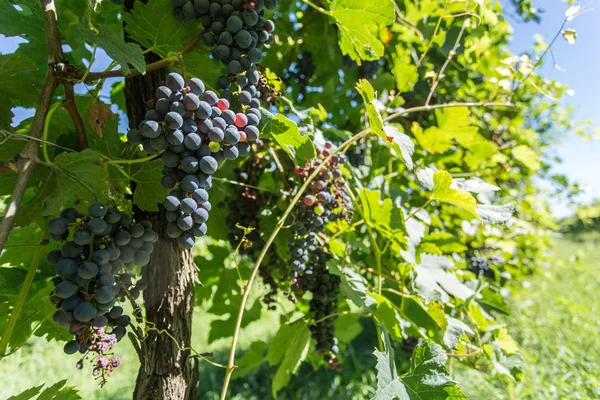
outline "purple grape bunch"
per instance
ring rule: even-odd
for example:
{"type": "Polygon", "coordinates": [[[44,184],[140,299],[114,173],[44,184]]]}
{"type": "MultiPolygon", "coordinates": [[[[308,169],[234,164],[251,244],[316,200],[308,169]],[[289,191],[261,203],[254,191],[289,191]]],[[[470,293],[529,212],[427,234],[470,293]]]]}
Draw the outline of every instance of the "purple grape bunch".
{"type": "Polygon", "coordinates": [[[276,8],[279,0],[173,0],[175,18],[180,21],[187,19],[199,19],[205,31],[202,38],[204,45],[210,48],[214,47],[211,55],[227,66],[229,74],[236,75],[251,68],[261,61],[263,55],[262,48],[274,41],[273,33],[275,26],[274,21],[265,19],[265,12],[276,8]]]}
{"type": "Polygon", "coordinates": [[[147,154],[154,154],[162,150],[163,173],[162,186],[172,191],[163,201],[168,222],[167,235],[176,240],[181,248],[186,249],[192,248],[197,238],[205,235],[207,230],[206,224],[211,208],[208,191],[212,186],[212,176],[217,170],[220,163],[248,155],[251,150],[250,142],[256,141],[259,136],[258,124],[261,118],[260,101],[255,94],[246,99],[244,90],[235,95],[230,91],[220,97],[210,90],[206,90],[203,81],[198,78],[192,78],[186,83],[179,73],[170,73],[167,77],[165,84],[157,88],[155,105],[148,110],[138,129],[129,130],[126,140],[135,145],[141,145],[147,154]],[[240,112],[233,111],[230,106],[234,99],[238,99],[240,112]]]}
{"type": "Polygon", "coordinates": [[[157,233],[152,230],[152,224],[145,220],[136,222],[131,215],[100,203],[93,203],[88,208],[86,216],[74,208],[64,209],[58,217],[49,221],[48,230],[52,239],[63,243],[60,249],[50,251],[47,256],[48,263],[54,266],[56,277],[52,280],[55,286],[50,301],[58,307],[53,316],[54,321],[67,328],[76,337],[64,345],[64,353],[71,354],[79,352],[86,357],[93,353],[98,356],[105,355],[126,333],[126,327],[130,322],[130,317],[123,314],[123,308],[115,303],[130,297],[136,299],[147,284],[142,278],[134,282],[131,270],[137,265],[142,267],[148,264],[155,243],[158,239],[157,233]]]}

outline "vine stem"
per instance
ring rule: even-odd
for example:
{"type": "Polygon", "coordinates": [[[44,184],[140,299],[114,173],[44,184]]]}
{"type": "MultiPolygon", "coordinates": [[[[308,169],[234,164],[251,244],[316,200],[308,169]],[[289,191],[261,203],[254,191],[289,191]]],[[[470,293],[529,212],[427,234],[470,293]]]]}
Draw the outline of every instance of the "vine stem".
{"type": "Polygon", "coordinates": [[[347,140],[339,147],[330,153],[305,181],[291,201],[289,205],[276,225],[275,228],[267,240],[257,259],[247,283],[241,301],[238,313],[229,356],[225,377],[220,396],[220,400],[225,400],[227,395],[228,386],[235,367],[235,354],[246,304],[254,281],[258,272],[259,268],[269,249],[279,232],[283,227],[287,219],[305,191],[311,183],[321,171],[325,165],[327,165],[334,155],[343,149],[348,147],[368,134],[369,129],[365,129],[347,140]]]}
{"type": "Polygon", "coordinates": [[[409,215],[405,220],[406,221],[407,221],[413,217],[419,212],[425,208],[428,205],[433,201],[430,199],[428,199],[424,204],[409,215]]]}
{"type": "Polygon", "coordinates": [[[42,145],[43,156],[46,163],[51,164],[50,158],[49,158],[46,144],[47,140],[50,123],[53,115],[57,108],[61,106],[61,102],[55,102],[49,109],[44,123],[42,135],[43,140],[42,145]]]}
{"type": "Polygon", "coordinates": [[[35,252],[31,263],[29,267],[24,281],[19,293],[12,311],[10,319],[0,341],[0,358],[4,357],[9,344],[10,339],[19,317],[38,268],[44,253],[47,242],[47,234],[44,234],[35,252]]]}
{"type": "Polygon", "coordinates": [[[480,107],[489,108],[504,107],[512,108],[516,106],[511,102],[464,102],[460,103],[449,103],[433,105],[428,105],[418,106],[402,110],[392,114],[385,118],[384,121],[387,122],[404,115],[417,112],[420,112],[446,108],[465,107],[471,108],[480,107]]]}
{"type": "Polygon", "coordinates": [[[132,164],[141,163],[154,160],[155,159],[163,153],[165,151],[161,151],[142,158],[134,159],[108,159],[107,162],[109,164],[132,164]]]}
{"type": "MultiPolygon", "coordinates": [[[[29,133],[30,138],[39,139],[42,134],[45,121],[55,92],[60,82],[58,74],[63,74],[67,66],[63,55],[56,16],[56,8],[53,0],[40,0],[44,21],[48,55],[48,66],[45,79],[41,90],[39,102],[34,115],[29,133]]],[[[19,174],[3,219],[0,225],[0,255],[7,240],[19,207],[34,171],[39,146],[37,142],[33,140],[28,142],[20,155],[18,164],[19,168],[19,174]]]]}

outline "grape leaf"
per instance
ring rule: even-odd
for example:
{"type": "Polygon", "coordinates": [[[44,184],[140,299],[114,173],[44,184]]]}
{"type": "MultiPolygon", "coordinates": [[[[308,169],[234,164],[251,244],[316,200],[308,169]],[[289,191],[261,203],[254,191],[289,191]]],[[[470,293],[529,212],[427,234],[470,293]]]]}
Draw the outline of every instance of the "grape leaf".
{"type": "Polygon", "coordinates": [[[383,128],[385,133],[387,141],[395,151],[395,156],[400,156],[409,169],[413,168],[412,156],[414,152],[414,145],[411,140],[409,136],[400,131],[397,126],[392,125],[388,125],[383,128]]]}
{"type": "Polygon", "coordinates": [[[30,388],[17,395],[9,397],[7,400],[29,400],[33,399],[42,400],[76,400],[81,399],[76,388],[71,386],[65,386],[67,380],[62,380],[45,389],[40,393],[41,389],[43,388],[44,384],[30,388]]]}
{"type": "Polygon", "coordinates": [[[310,345],[310,341],[311,335],[306,322],[302,321],[298,321],[290,325],[282,325],[270,343],[267,357],[268,361],[271,366],[280,364],[278,369],[273,379],[272,388],[272,395],[277,400],[277,392],[287,385],[292,375],[296,374],[302,362],[306,358],[310,345]]]}
{"type": "Polygon", "coordinates": [[[414,351],[412,357],[412,363],[408,372],[398,378],[406,386],[408,395],[407,400],[437,399],[444,400],[448,399],[457,400],[466,400],[466,397],[448,374],[445,365],[447,361],[447,356],[443,353],[443,349],[440,345],[433,343],[425,343],[417,346],[414,351]]]}
{"type": "Polygon", "coordinates": [[[520,162],[526,167],[532,171],[537,171],[541,168],[541,164],[538,159],[538,155],[527,145],[520,145],[512,149],[512,154],[514,158],[520,162]]]}
{"type": "Polygon", "coordinates": [[[330,14],[334,19],[339,29],[340,39],[340,47],[342,54],[350,56],[356,63],[360,65],[362,60],[376,60],[382,57],[384,53],[384,45],[374,32],[378,32],[378,27],[389,25],[394,22],[394,6],[392,0],[333,0],[330,10],[330,14]]]}
{"type": "Polygon", "coordinates": [[[452,188],[452,177],[447,171],[438,171],[434,173],[433,178],[434,186],[431,198],[433,201],[448,203],[463,209],[470,213],[474,218],[478,218],[477,209],[477,204],[475,198],[469,193],[452,188]]]}
{"type": "Polygon", "coordinates": [[[421,263],[415,266],[416,275],[415,284],[419,290],[422,297],[428,300],[439,300],[446,304],[449,300],[449,295],[465,300],[475,294],[472,290],[458,280],[455,274],[447,271],[455,265],[450,258],[442,256],[427,254],[421,254],[421,263]]]}
{"type": "Polygon", "coordinates": [[[359,193],[360,205],[362,209],[365,222],[374,228],[389,240],[393,241],[403,248],[407,242],[406,235],[406,227],[404,222],[405,218],[401,209],[393,204],[391,199],[387,198],[382,202],[380,192],[368,189],[362,189],[359,193]]]}
{"type": "Polygon", "coordinates": [[[399,379],[395,364],[395,359],[392,347],[389,338],[384,329],[382,329],[382,336],[384,344],[384,352],[375,349],[374,354],[377,360],[377,389],[374,400],[392,400],[399,398],[402,400],[410,399],[405,386],[399,379]]]}
{"type": "Polygon", "coordinates": [[[141,48],[137,43],[125,42],[123,34],[123,30],[119,25],[99,24],[95,27],[100,31],[97,33],[82,24],[80,30],[81,40],[94,44],[100,47],[113,59],[119,64],[124,74],[128,74],[130,70],[129,65],[143,73],[146,71],[146,62],[141,48]]]}
{"type": "Polygon", "coordinates": [[[39,38],[42,42],[45,34],[42,10],[38,1],[34,0],[19,0],[17,1],[4,1],[0,2],[0,26],[2,26],[2,34],[8,37],[13,36],[21,36],[31,41],[39,38]],[[16,4],[21,8],[19,9],[14,6],[16,4]]]}
{"type": "Polygon", "coordinates": [[[447,316],[447,323],[448,325],[444,333],[444,343],[447,347],[451,349],[455,349],[458,344],[461,337],[467,333],[473,335],[474,333],[468,325],[457,319],[447,316]]]}
{"type": "Polygon", "coordinates": [[[402,319],[399,311],[391,301],[384,296],[374,293],[369,293],[369,297],[375,301],[375,307],[379,321],[385,326],[385,330],[391,335],[394,340],[398,341],[402,341],[405,336],[406,336],[404,332],[407,322],[402,319]]]}
{"type": "Polygon", "coordinates": [[[356,84],[356,89],[362,96],[368,117],[370,130],[379,136],[384,140],[388,140],[383,129],[383,120],[374,103],[375,101],[375,93],[371,84],[366,79],[362,79],[356,84]]]}
{"type": "Polygon", "coordinates": [[[259,340],[260,341],[253,342],[250,347],[244,355],[236,361],[236,373],[234,374],[234,378],[237,379],[248,375],[252,373],[263,363],[264,357],[265,352],[267,348],[267,344],[263,341],[259,340]]]}
{"type": "Polygon", "coordinates": [[[133,10],[129,13],[124,13],[123,18],[125,25],[125,29],[128,34],[132,38],[146,49],[165,57],[170,53],[179,51],[197,35],[198,31],[198,23],[190,20],[182,22],[178,22],[172,15],[173,9],[171,2],[167,1],[151,1],[147,3],[139,2],[135,2],[133,10]]]}
{"type": "MultiPolygon", "coordinates": [[[[155,212],[158,211],[158,204],[162,204],[163,200],[168,195],[169,190],[164,188],[160,182],[162,178],[163,164],[159,156],[158,159],[143,163],[127,164],[122,167],[127,175],[136,183],[133,199],[134,203],[143,210],[155,212]]],[[[130,180],[122,176],[118,179],[126,183],[130,180]]]]}
{"type": "Polygon", "coordinates": [[[32,60],[19,54],[14,54],[0,55],[0,95],[5,100],[1,103],[3,109],[13,106],[22,106],[26,107],[35,105],[39,99],[38,95],[41,89],[41,83],[35,73],[37,69],[36,63],[32,60]]]}
{"type": "Polygon", "coordinates": [[[292,159],[296,165],[304,166],[305,162],[312,159],[316,156],[316,151],[313,143],[309,137],[301,135],[296,123],[288,118],[281,114],[274,115],[263,109],[261,109],[263,117],[265,121],[263,126],[261,132],[268,135],[274,139],[288,155],[292,159]]]}
{"type": "Polygon", "coordinates": [[[501,205],[503,206],[491,205],[478,205],[477,212],[481,220],[485,223],[494,225],[497,224],[501,224],[507,222],[515,211],[515,206],[511,203],[512,204],[501,205]]]}
{"type": "Polygon", "coordinates": [[[103,198],[107,190],[107,172],[99,163],[104,158],[101,154],[91,149],[87,149],[81,152],[68,152],[62,153],[56,157],[53,162],[54,167],[50,168],[42,186],[37,192],[34,198],[21,209],[20,225],[27,224],[39,218],[40,214],[44,216],[52,216],[57,215],[65,204],[76,199],[86,200],[92,202],[103,198]]]}

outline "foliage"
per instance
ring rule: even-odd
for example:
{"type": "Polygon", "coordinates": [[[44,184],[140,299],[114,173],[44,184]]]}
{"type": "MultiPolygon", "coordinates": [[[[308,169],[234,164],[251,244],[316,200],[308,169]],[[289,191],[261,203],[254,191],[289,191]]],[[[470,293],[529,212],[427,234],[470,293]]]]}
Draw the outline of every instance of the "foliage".
{"type": "MultiPolygon", "coordinates": [[[[225,162],[212,183],[209,237],[194,247],[201,285],[196,288],[196,305],[214,316],[201,327],[209,331],[208,342],[232,338],[226,383],[266,367],[273,375],[270,395],[282,397],[312,369],[323,373],[329,356],[314,346],[309,329],[319,322],[335,323],[336,338],[322,338],[332,348],[339,348],[341,365],[352,360],[353,342],[360,333],[369,370],[356,374],[329,371],[323,376],[353,381],[357,394],[366,382],[377,399],[465,398],[445,367],[448,356],[457,363],[516,381],[522,379],[522,363],[513,338],[495,319],[509,310],[504,300],[507,285],[526,278],[545,262],[550,230],[557,226],[539,196],[534,177],[553,181],[565,192],[571,188],[550,171],[555,160],[548,150],[575,122],[559,102],[568,87],[535,74],[547,48],[517,56],[506,50],[512,30],[499,1],[342,0],[306,2],[284,2],[268,14],[277,24],[277,36],[260,62],[261,94],[274,94],[262,108],[261,141],[253,145],[250,157],[225,162]],[[337,152],[349,154],[339,173],[346,185],[317,190],[341,190],[348,199],[348,219],[317,220],[324,227],[314,234],[327,273],[341,282],[336,314],[321,316],[311,311],[312,294],[296,287],[303,274],[292,271],[291,241],[306,221],[294,218],[299,204],[314,205],[302,195],[309,185],[328,181],[320,170],[337,152]],[[235,361],[237,339],[249,325],[268,312],[259,300],[252,283],[265,259],[270,267],[263,277],[279,289],[279,328],[273,338],[263,337],[250,347],[250,356],[235,361]],[[244,186],[261,207],[252,211],[250,228],[226,223],[236,198],[235,186],[244,186]],[[470,256],[496,260],[485,275],[470,268],[470,256]],[[240,228],[244,232],[240,241],[224,241],[240,228]],[[246,168],[264,162],[265,168],[246,168]]],[[[36,248],[39,257],[54,247],[43,240],[48,220],[65,208],[104,200],[130,212],[157,212],[167,191],[161,186],[162,162],[126,142],[123,130],[129,119],[121,82],[109,87],[105,82],[117,75],[122,80],[151,69],[143,57],[151,52],[161,67],[202,78],[210,89],[225,69],[199,40],[198,21],[176,21],[171,2],[159,0],[129,2],[134,8],[123,9],[111,2],[55,0],[58,26],[70,75],[53,95],[39,144],[34,176],[25,182],[26,192],[8,243],[0,258],[1,353],[5,356],[23,346],[33,335],[62,340],[60,327],[50,317],[54,309],[40,300],[47,297],[53,270],[44,259],[15,249],[36,248]],[[111,70],[97,73],[93,61],[100,48],[108,55],[111,70]],[[78,84],[74,100],[67,90],[74,81],[78,84]],[[20,329],[5,329],[13,320],[20,329]]],[[[47,65],[43,16],[38,1],[13,0],[0,6],[1,34],[24,39],[13,54],[0,55],[0,93],[11,100],[0,104],[0,192],[5,212],[15,182],[22,183],[21,158],[25,136],[37,129],[35,117],[11,124],[15,107],[35,108],[42,93],[47,65]]],[[[524,19],[539,18],[528,2],[516,2],[524,19]]],[[[296,256],[314,262],[315,248],[296,256]]]]}

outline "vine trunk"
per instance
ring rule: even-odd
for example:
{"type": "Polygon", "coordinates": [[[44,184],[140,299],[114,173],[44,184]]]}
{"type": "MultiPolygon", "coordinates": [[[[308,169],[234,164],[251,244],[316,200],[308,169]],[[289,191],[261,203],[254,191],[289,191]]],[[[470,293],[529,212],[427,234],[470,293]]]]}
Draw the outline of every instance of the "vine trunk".
{"type": "MultiPolygon", "coordinates": [[[[184,349],[190,346],[192,325],[192,313],[194,301],[194,288],[197,278],[197,269],[190,251],[182,251],[174,241],[168,238],[166,231],[166,221],[164,210],[160,213],[150,213],[146,216],[153,224],[153,228],[159,236],[149,263],[143,268],[142,275],[149,285],[143,293],[144,297],[147,335],[141,339],[138,351],[141,364],[136,383],[133,400],[172,400],[195,399],[198,380],[197,369],[190,359],[190,352],[184,349]]],[[[144,119],[147,101],[153,98],[155,90],[160,80],[164,79],[164,70],[156,70],[141,76],[137,76],[126,80],[125,93],[127,110],[130,126],[135,128],[144,119]]],[[[153,62],[153,54],[147,54],[148,62],[153,62]]]]}

